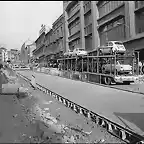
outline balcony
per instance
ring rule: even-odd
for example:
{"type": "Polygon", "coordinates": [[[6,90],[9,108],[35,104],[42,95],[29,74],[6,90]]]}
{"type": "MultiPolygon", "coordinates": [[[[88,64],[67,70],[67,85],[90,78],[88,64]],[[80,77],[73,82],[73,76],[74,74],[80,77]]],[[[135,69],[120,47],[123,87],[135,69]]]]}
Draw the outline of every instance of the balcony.
{"type": "Polygon", "coordinates": [[[78,18],[80,18],[80,13],[78,12],[76,13],[75,14],[75,15],[68,19],[68,24],[69,24],[78,18]]]}
{"type": "Polygon", "coordinates": [[[84,14],[85,14],[91,10],[91,1],[89,1],[83,6],[84,8],[84,14]]]}
{"type": "Polygon", "coordinates": [[[80,4],[78,3],[75,7],[76,8],[72,9],[73,10],[68,13],[68,18],[70,18],[77,13],[80,9],[80,4]]]}
{"type": "Polygon", "coordinates": [[[69,7],[72,7],[75,2],[76,1],[67,1],[66,7],[66,11],[67,11],[71,8],[69,7]]]}
{"type": "Polygon", "coordinates": [[[84,29],[85,33],[85,36],[87,36],[91,34],[92,32],[92,24],[87,25],[84,29]]]}
{"type": "Polygon", "coordinates": [[[136,10],[140,9],[144,7],[144,1],[135,1],[135,8],[136,10]]]}
{"type": "Polygon", "coordinates": [[[79,31],[80,31],[80,23],[79,23],[70,29],[69,30],[69,37],[70,37],[79,31]]]}

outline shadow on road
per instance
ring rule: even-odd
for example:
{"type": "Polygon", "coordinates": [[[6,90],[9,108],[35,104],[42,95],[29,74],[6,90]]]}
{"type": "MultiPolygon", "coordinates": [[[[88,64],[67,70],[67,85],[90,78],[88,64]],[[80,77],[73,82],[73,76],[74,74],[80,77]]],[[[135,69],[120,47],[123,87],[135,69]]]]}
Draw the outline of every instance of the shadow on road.
{"type": "MultiPolygon", "coordinates": [[[[144,113],[122,113],[114,112],[115,115],[121,118],[130,122],[134,124],[142,131],[143,131],[143,135],[144,133],[144,113]]],[[[129,128],[134,129],[132,127],[129,128]]],[[[126,123],[127,125],[127,122],[126,123]]]]}

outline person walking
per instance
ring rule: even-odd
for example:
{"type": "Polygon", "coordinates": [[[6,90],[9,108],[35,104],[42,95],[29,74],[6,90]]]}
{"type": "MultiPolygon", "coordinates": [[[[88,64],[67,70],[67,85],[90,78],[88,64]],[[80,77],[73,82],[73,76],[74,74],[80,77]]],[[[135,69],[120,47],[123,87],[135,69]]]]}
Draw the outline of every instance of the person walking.
{"type": "Polygon", "coordinates": [[[7,84],[9,82],[7,77],[3,71],[3,66],[4,65],[0,64],[0,93],[2,93],[2,89],[3,89],[2,85],[5,84],[7,84]]]}
{"type": "Polygon", "coordinates": [[[33,74],[31,80],[31,86],[34,88],[32,89],[36,89],[36,87],[35,76],[33,74]]]}
{"type": "Polygon", "coordinates": [[[2,69],[3,65],[1,63],[0,66],[0,93],[2,93],[2,80],[3,82],[2,78],[3,80],[2,75],[2,69]]]}

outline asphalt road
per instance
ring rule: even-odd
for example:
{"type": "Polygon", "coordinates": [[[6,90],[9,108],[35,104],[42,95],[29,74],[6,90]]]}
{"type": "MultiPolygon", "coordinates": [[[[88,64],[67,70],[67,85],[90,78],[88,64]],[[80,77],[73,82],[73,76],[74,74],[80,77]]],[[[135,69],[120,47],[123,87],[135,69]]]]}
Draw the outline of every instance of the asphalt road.
{"type": "MultiPolygon", "coordinates": [[[[34,73],[34,74],[36,78],[36,82],[61,95],[71,100],[72,101],[85,107],[88,109],[100,114],[126,127],[126,126],[129,127],[139,134],[143,135],[144,129],[143,120],[144,122],[144,106],[143,104],[144,96],[140,94],[137,94],[123,91],[97,85],[90,84],[78,81],[71,80],[55,76],[52,76],[41,73],[34,73]]],[[[31,78],[32,72],[28,71],[24,71],[20,72],[20,73],[30,78],[31,78]]]]}
{"type": "Polygon", "coordinates": [[[88,120],[82,116],[77,114],[56,101],[54,98],[30,87],[30,85],[22,79],[20,77],[17,82],[22,86],[21,88],[27,92],[18,96],[14,95],[0,95],[0,143],[34,143],[40,142],[55,143],[74,142],[78,143],[87,142],[92,143],[90,142],[111,143],[120,143],[121,141],[111,135],[104,130],[88,120]]]}
{"type": "Polygon", "coordinates": [[[95,142],[106,143],[120,143],[121,141],[111,135],[104,130],[81,115],[79,115],[67,108],[50,96],[45,94],[38,90],[33,90],[28,83],[27,84],[24,80],[20,79],[20,83],[26,88],[28,88],[28,93],[29,91],[30,95],[28,98],[22,99],[20,101],[21,104],[30,109],[33,105],[32,111],[36,114],[36,116],[35,120],[41,120],[40,115],[37,111],[37,107],[41,108],[40,109],[45,111],[45,113],[49,114],[57,121],[56,124],[51,125],[51,127],[46,127],[42,126],[41,130],[47,131],[46,135],[51,139],[47,142],[64,142],[68,140],[70,141],[68,142],[84,143],[88,142],[89,143],[95,142]],[[61,126],[63,125],[67,128],[66,132],[62,135],[62,130],[57,126],[61,126]]]}

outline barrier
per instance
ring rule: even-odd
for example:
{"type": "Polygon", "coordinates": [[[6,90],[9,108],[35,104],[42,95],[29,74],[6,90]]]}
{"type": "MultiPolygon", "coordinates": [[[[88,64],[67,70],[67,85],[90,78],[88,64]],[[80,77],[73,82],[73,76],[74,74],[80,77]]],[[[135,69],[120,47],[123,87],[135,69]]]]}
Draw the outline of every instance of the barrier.
{"type": "MultiPolygon", "coordinates": [[[[37,88],[47,94],[55,98],[61,103],[65,105],[67,107],[71,109],[77,113],[82,115],[89,119],[93,122],[100,126],[100,127],[104,128],[111,134],[125,142],[128,143],[144,144],[144,137],[122,126],[110,120],[105,117],[95,113],[69,100],[46,88],[42,86],[37,83],[37,88]]],[[[30,82],[30,79],[20,74],[18,75],[20,76],[27,81],[30,82]]]]}

